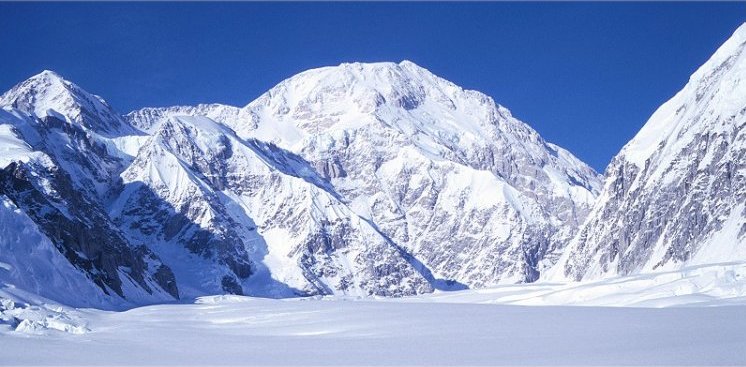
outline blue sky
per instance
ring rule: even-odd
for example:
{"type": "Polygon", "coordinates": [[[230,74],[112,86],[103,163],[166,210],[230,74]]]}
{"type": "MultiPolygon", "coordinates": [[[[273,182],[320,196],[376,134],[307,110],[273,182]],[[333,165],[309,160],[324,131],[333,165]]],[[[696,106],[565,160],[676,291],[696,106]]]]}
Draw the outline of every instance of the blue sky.
{"type": "Polygon", "coordinates": [[[45,68],[54,70],[88,90],[103,96],[122,114],[138,107],[213,102],[244,105],[287,77],[310,68],[354,61],[366,62],[411,60],[466,88],[484,91],[534,128],[548,140],[565,147],[600,171],[638,130],[653,111],[686,83],[688,76],[712,54],[746,18],[746,3],[582,3],[35,3],[0,3],[0,89],[4,90],[45,68]]]}

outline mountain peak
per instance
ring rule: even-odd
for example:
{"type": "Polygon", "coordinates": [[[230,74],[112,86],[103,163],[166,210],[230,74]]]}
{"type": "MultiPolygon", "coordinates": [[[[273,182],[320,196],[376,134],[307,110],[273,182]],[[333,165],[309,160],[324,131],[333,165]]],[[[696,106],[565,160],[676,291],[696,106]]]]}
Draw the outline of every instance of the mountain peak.
{"type": "Polygon", "coordinates": [[[132,133],[132,129],[124,122],[120,115],[113,110],[105,100],[98,96],[88,92],[77,85],[65,79],[59,74],[50,70],[43,71],[16,85],[0,97],[0,106],[10,107],[40,118],[51,116],[96,132],[103,135],[112,136],[132,133]]]}
{"type": "Polygon", "coordinates": [[[405,59],[399,62],[388,61],[366,62],[344,62],[337,66],[322,67],[310,70],[316,70],[328,68],[339,68],[352,67],[363,70],[368,70],[377,71],[391,69],[417,69],[426,71],[428,70],[412,61],[405,59]]]}
{"type": "Polygon", "coordinates": [[[464,93],[463,89],[450,82],[435,75],[410,61],[405,60],[399,63],[389,62],[361,63],[343,63],[337,66],[322,67],[301,72],[281,82],[246,108],[251,109],[264,105],[278,115],[292,113],[300,117],[315,113],[323,110],[333,116],[352,111],[359,114],[370,116],[382,108],[391,107],[409,110],[417,108],[424,100],[429,98],[452,106],[454,97],[464,93]]]}
{"type": "Polygon", "coordinates": [[[746,76],[746,24],[739,27],[729,39],[723,43],[711,57],[691,75],[687,84],[671,99],[659,107],[633,139],[623,148],[622,153],[628,161],[634,163],[639,167],[644,167],[646,160],[659,151],[660,145],[673,144],[689,133],[686,137],[691,137],[693,131],[708,131],[712,133],[733,127],[737,120],[730,117],[738,116],[743,108],[743,102],[746,98],[746,89],[740,81],[746,76]],[[721,119],[703,119],[700,115],[722,116],[721,119]],[[721,123],[722,120],[731,123],[721,123]]]}
{"type": "Polygon", "coordinates": [[[81,89],[72,83],[66,80],[59,74],[51,70],[43,70],[43,71],[14,86],[11,90],[3,94],[1,98],[4,104],[12,99],[18,99],[22,97],[22,94],[27,93],[32,90],[38,92],[46,92],[51,94],[68,93],[72,93],[76,89],[81,89]]]}
{"type": "Polygon", "coordinates": [[[362,84],[367,87],[377,89],[386,89],[386,84],[391,84],[388,88],[394,88],[404,83],[410,83],[421,84],[433,80],[447,81],[436,76],[426,69],[406,59],[398,63],[392,62],[372,62],[368,63],[362,62],[342,63],[337,66],[328,66],[308,70],[295,75],[285,81],[292,81],[315,82],[328,84],[333,83],[343,83],[348,87],[362,84]]]}
{"type": "Polygon", "coordinates": [[[415,66],[419,67],[420,66],[410,60],[404,59],[398,64],[401,66],[415,66]]]}
{"type": "Polygon", "coordinates": [[[734,33],[735,38],[736,37],[740,37],[742,39],[746,40],[746,22],[745,22],[739,26],[734,33]]]}
{"type": "Polygon", "coordinates": [[[743,52],[746,47],[746,23],[744,23],[720,46],[707,62],[700,67],[692,76],[690,81],[695,81],[704,78],[708,75],[718,71],[718,69],[726,68],[730,68],[738,57],[743,52]]]}
{"type": "Polygon", "coordinates": [[[62,76],[54,71],[45,69],[41,72],[29,78],[28,80],[38,81],[42,81],[42,80],[59,82],[64,83],[70,83],[65,80],[62,76]]]}

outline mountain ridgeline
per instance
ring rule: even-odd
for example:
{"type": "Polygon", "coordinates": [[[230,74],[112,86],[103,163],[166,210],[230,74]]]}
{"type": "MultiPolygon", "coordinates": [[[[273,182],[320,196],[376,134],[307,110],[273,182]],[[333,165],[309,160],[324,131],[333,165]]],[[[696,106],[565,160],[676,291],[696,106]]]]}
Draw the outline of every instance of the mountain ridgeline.
{"type": "Polygon", "coordinates": [[[278,298],[310,295],[401,296],[549,279],[575,280],[746,259],[746,165],[746,81],[746,26],[742,26],[673,99],[663,105],[606,169],[606,180],[565,150],[542,139],[537,132],[482,93],[461,88],[412,63],[355,63],[310,70],[288,78],[243,108],[218,104],[141,109],[122,116],[102,99],[47,70],[15,86],[0,97],[0,282],[74,306],[121,307],[226,293],[278,298]]]}
{"type": "MultiPolygon", "coordinates": [[[[42,295],[57,296],[33,270],[19,265],[28,256],[26,238],[34,238],[34,246],[45,246],[47,257],[34,259],[36,268],[52,268],[48,277],[70,283],[91,282],[89,299],[141,303],[222,293],[278,297],[325,294],[397,296],[535,280],[559,258],[562,249],[588,213],[600,187],[600,176],[565,150],[547,142],[486,95],[461,88],[408,61],[400,63],[348,64],[311,70],[287,79],[244,108],[216,105],[143,109],[121,117],[103,100],[48,70],[33,77],[0,96],[3,148],[0,187],[7,222],[28,224],[24,235],[0,239],[0,261],[12,269],[1,273],[7,283],[30,287],[42,295]],[[53,267],[56,262],[67,262],[71,266],[53,267]]],[[[84,299],[69,302],[87,304],[84,299]]]]}

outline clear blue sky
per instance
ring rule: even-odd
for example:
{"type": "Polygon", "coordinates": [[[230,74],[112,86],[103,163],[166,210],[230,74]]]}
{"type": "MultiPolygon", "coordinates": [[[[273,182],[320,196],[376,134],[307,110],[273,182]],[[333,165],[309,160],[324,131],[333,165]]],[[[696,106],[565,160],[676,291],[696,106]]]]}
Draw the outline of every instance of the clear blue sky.
{"type": "Polygon", "coordinates": [[[43,69],[54,70],[88,90],[103,96],[122,114],[138,107],[213,102],[244,105],[286,77],[310,68],[354,61],[399,61],[407,58],[466,88],[482,90],[540,132],[548,140],[565,147],[600,171],[646,120],[653,110],[685,85],[689,75],[713,53],[746,18],[746,3],[257,3],[0,3],[0,89],[4,90],[43,69]]]}

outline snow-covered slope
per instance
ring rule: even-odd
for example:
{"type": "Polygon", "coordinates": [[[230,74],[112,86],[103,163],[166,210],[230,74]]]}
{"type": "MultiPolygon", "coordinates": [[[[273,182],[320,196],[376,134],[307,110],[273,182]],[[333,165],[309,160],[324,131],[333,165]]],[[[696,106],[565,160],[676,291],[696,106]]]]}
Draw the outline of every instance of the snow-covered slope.
{"type": "Polygon", "coordinates": [[[616,307],[649,307],[653,308],[691,306],[721,306],[746,304],[746,261],[692,266],[676,270],[645,273],[614,277],[591,281],[552,283],[541,281],[529,284],[503,285],[491,288],[451,292],[443,292],[409,298],[408,300],[419,302],[473,303],[542,306],[593,306],[616,307]]]}
{"type": "Polygon", "coordinates": [[[216,105],[140,110],[127,115],[134,125],[147,130],[171,116],[187,113],[209,116],[230,127],[242,138],[268,142],[303,159],[337,197],[344,204],[407,254],[414,257],[435,278],[476,287],[507,282],[534,281],[542,269],[554,263],[560,249],[586,214],[599,188],[599,178],[591,169],[564,150],[546,142],[533,130],[483,94],[463,89],[410,62],[399,63],[348,64],[306,71],[282,82],[244,108],[216,105]]]}
{"type": "Polygon", "coordinates": [[[562,259],[549,278],[593,279],[598,277],[677,268],[687,265],[737,261],[746,261],[746,134],[746,23],[702,66],[693,74],[684,88],[655,112],[637,135],[622,150],[607,169],[605,187],[585,226],[567,249],[562,259]]]}
{"type": "Polygon", "coordinates": [[[596,307],[535,307],[423,301],[419,299],[373,300],[273,300],[234,296],[201,297],[195,304],[146,306],[123,312],[79,311],[48,305],[37,307],[18,302],[4,310],[0,300],[0,341],[3,347],[3,363],[10,365],[112,365],[206,365],[307,366],[311,365],[380,366],[482,366],[551,365],[593,366],[710,365],[746,365],[744,304],[724,307],[620,308],[596,307]],[[2,323],[7,314],[11,325],[2,323]]]}

